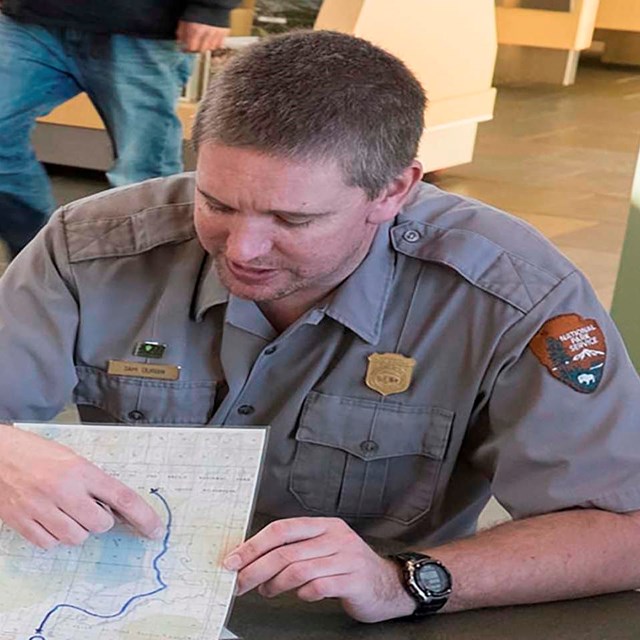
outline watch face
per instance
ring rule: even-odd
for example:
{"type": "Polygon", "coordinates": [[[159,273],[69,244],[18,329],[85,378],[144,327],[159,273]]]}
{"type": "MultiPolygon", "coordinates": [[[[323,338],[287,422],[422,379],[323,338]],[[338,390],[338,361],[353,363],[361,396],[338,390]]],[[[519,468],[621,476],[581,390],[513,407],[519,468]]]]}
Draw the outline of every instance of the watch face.
{"type": "Polygon", "coordinates": [[[450,588],[450,582],[445,570],[437,564],[430,563],[421,566],[416,569],[415,578],[418,585],[422,590],[427,591],[436,596],[443,594],[450,588]]]}

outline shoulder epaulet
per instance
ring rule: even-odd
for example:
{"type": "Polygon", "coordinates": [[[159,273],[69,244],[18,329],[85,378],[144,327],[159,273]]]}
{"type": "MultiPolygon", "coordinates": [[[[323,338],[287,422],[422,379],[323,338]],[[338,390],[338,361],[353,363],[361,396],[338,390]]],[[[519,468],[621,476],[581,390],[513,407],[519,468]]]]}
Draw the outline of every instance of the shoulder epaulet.
{"type": "Polygon", "coordinates": [[[193,193],[194,183],[192,174],[183,174],[166,178],[157,178],[133,185],[113,189],[76,201],[62,209],[61,218],[65,233],[70,263],[103,258],[138,254],[164,244],[186,241],[196,237],[193,221],[193,193]]]}
{"type": "Polygon", "coordinates": [[[525,313],[543,299],[558,283],[575,270],[574,266],[547,240],[530,225],[505,213],[476,201],[441,191],[431,186],[420,189],[420,195],[408,209],[398,216],[397,224],[391,230],[392,244],[396,251],[423,261],[439,263],[452,269],[473,285],[502,300],[525,313]]]}

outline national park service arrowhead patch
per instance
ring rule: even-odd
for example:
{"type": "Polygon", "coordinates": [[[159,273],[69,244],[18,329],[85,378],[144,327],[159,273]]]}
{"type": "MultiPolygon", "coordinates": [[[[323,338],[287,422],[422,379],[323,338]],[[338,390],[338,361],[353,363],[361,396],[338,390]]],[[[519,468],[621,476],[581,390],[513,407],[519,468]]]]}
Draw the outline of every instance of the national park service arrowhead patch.
{"type": "Polygon", "coordinates": [[[555,317],[545,323],[531,341],[529,345],[534,354],[553,376],[577,391],[590,394],[596,390],[602,378],[606,356],[606,347],[604,335],[595,319],[586,319],[576,314],[568,314],[555,317]]]}

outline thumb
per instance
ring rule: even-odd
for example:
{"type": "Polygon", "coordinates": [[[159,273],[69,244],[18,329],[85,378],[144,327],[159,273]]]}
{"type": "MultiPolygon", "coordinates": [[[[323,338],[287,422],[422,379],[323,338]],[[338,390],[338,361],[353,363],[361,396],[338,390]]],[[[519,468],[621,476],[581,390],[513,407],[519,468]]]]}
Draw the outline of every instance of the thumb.
{"type": "Polygon", "coordinates": [[[186,26],[184,22],[185,21],[179,21],[176,33],[176,38],[177,40],[183,42],[186,34],[186,26]]]}

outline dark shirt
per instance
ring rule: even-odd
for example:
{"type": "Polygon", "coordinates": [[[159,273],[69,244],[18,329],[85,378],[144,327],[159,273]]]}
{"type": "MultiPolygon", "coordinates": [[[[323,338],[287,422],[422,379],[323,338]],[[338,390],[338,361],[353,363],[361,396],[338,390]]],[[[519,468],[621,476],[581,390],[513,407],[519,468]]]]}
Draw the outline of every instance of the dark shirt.
{"type": "Polygon", "coordinates": [[[229,12],[240,4],[240,0],[105,0],[99,1],[81,0],[5,0],[0,3],[4,14],[19,21],[54,27],[64,27],[100,33],[119,33],[148,38],[174,39],[178,21],[183,20],[224,27],[229,26],[229,12]]]}

